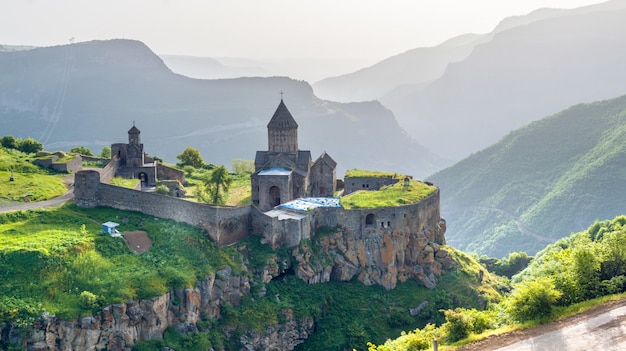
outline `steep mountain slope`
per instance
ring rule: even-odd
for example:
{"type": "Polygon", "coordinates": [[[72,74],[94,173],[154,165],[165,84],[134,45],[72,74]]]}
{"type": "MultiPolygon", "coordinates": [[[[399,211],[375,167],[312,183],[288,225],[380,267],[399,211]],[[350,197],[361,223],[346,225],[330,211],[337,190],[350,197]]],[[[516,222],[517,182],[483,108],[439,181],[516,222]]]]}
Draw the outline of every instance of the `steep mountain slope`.
{"type": "Polygon", "coordinates": [[[626,36],[626,2],[610,2],[614,8],[621,4],[621,9],[605,11],[587,9],[580,14],[554,17],[510,28],[497,33],[490,42],[477,46],[465,60],[449,64],[443,76],[426,86],[418,85],[398,88],[380,100],[394,112],[403,127],[422,144],[445,158],[458,160],[495,142],[508,132],[527,123],[581,101],[592,101],[620,95],[626,92],[626,47],[623,40],[626,36]]]}
{"type": "Polygon", "coordinates": [[[525,251],[532,254],[569,232],[582,230],[598,219],[612,218],[626,211],[626,199],[622,191],[626,186],[626,111],[626,95],[612,100],[574,106],[553,116],[535,122],[511,133],[497,143],[432,176],[429,180],[441,187],[442,214],[447,219],[448,227],[447,235],[448,243],[463,250],[500,257],[514,251],[525,251]]]}
{"type": "Polygon", "coordinates": [[[347,102],[352,101],[366,101],[378,99],[397,87],[402,85],[427,83],[440,77],[444,72],[449,63],[459,61],[466,58],[471,52],[475,45],[489,39],[480,35],[467,34],[449,40],[435,47],[417,48],[389,58],[374,65],[349,74],[323,79],[313,85],[316,95],[324,99],[347,102]]]}
{"type": "Polygon", "coordinates": [[[124,40],[90,42],[15,52],[0,53],[0,129],[3,135],[30,136],[42,141],[47,149],[68,149],[82,144],[97,152],[105,145],[127,141],[127,132],[134,120],[141,131],[146,151],[169,162],[176,162],[176,156],[189,146],[197,148],[207,162],[229,165],[233,158],[252,159],[256,150],[266,150],[266,126],[280,100],[279,92],[283,91],[285,102],[299,124],[299,143],[301,148],[311,150],[315,158],[325,150],[338,162],[338,177],[348,168],[384,169],[410,173],[420,178],[440,167],[439,161],[411,139],[398,125],[392,113],[377,102],[357,104],[340,104],[317,99],[307,83],[286,78],[245,78],[221,80],[199,80],[173,74],[156,55],[140,42],[124,40]]]}

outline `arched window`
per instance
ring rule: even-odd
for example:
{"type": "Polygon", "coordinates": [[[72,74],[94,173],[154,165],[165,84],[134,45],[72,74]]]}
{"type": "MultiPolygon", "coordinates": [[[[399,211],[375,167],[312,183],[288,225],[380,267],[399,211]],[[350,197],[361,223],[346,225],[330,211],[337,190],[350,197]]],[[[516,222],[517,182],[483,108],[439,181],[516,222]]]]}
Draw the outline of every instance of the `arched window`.
{"type": "Polygon", "coordinates": [[[367,215],[365,219],[365,224],[368,225],[373,225],[375,222],[375,218],[374,214],[371,214],[371,213],[367,215]]]}

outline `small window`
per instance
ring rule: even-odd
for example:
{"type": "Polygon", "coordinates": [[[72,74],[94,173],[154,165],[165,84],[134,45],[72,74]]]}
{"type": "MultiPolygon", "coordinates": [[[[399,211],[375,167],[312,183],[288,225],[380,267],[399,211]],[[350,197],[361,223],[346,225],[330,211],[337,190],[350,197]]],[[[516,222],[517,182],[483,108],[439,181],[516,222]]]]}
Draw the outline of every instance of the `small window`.
{"type": "Polygon", "coordinates": [[[366,216],[365,223],[367,225],[373,225],[375,219],[374,214],[369,214],[366,216]]]}
{"type": "Polygon", "coordinates": [[[387,223],[387,227],[391,227],[391,223],[389,220],[387,223]]]}

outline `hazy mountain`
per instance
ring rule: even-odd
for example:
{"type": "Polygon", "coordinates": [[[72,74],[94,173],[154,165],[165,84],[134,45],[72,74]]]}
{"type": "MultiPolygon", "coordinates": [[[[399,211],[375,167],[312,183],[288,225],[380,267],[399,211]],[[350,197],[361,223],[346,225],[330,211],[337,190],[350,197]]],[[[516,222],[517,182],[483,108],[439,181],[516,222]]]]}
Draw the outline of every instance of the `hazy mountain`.
{"type": "Polygon", "coordinates": [[[462,61],[450,64],[440,78],[428,84],[400,87],[380,100],[393,111],[401,125],[422,144],[446,158],[460,159],[495,142],[508,132],[527,123],[581,101],[591,101],[620,95],[626,92],[626,1],[616,1],[594,7],[587,7],[571,13],[562,11],[549,13],[569,14],[516,26],[496,33],[490,41],[476,46],[468,57],[462,61]],[[603,12],[609,5],[613,9],[603,12]]]}
{"type": "Polygon", "coordinates": [[[208,57],[198,57],[178,55],[160,55],[166,65],[176,73],[194,78],[205,79],[216,79],[246,77],[265,77],[273,75],[268,70],[252,62],[248,62],[238,65],[225,65],[216,59],[208,57]]]}
{"type": "Polygon", "coordinates": [[[442,215],[447,219],[448,228],[446,235],[448,243],[463,250],[500,257],[514,251],[526,251],[531,254],[571,232],[584,230],[596,220],[610,219],[626,212],[626,198],[622,192],[626,186],[626,96],[611,100],[577,105],[555,115],[532,123],[509,134],[497,143],[428,178],[441,188],[442,215]]]}
{"type": "MultiPolygon", "coordinates": [[[[468,57],[476,46],[490,41],[496,33],[512,28],[524,25],[541,20],[599,10],[597,5],[572,10],[556,9],[540,9],[523,16],[515,16],[503,19],[493,31],[487,34],[464,34],[448,40],[434,47],[424,47],[413,49],[386,59],[373,65],[354,72],[324,79],[313,85],[315,93],[320,98],[343,102],[358,101],[365,101],[379,99],[388,94],[393,96],[404,95],[404,89],[412,93],[441,76],[450,63],[461,61],[468,57]],[[406,88],[411,85],[415,87],[406,88]]],[[[601,10],[608,10],[625,6],[617,1],[603,4],[601,10]]]]}
{"type": "Polygon", "coordinates": [[[474,46],[486,39],[480,35],[467,34],[449,40],[435,47],[413,49],[352,73],[325,79],[318,82],[313,85],[315,93],[319,97],[335,101],[366,101],[378,99],[400,85],[426,83],[440,77],[449,63],[464,59],[470,54],[474,46]]]}
{"type": "Polygon", "coordinates": [[[286,76],[296,79],[312,82],[328,76],[342,73],[372,63],[367,59],[318,59],[314,58],[306,59],[291,58],[259,59],[228,57],[219,57],[215,58],[174,55],[159,55],[172,71],[192,78],[209,79],[215,79],[245,77],[261,77],[286,76]]]}
{"type": "Polygon", "coordinates": [[[148,153],[162,157],[168,162],[176,162],[176,156],[189,146],[199,149],[206,162],[229,165],[234,158],[254,159],[255,151],[267,149],[267,125],[281,98],[279,92],[283,91],[285,103],[299,124],[299,143],[301,148],[311,150],[315,158],[325,150],[339,163],[338,176],[343,176],[344,169],[355,168],[377,169],[405,172],[421,178],[441,166],[438,160],[413,141],[398,125],[392,113],[377,102],[344,104],[317,99],[307,83],[286,78],[247,78],[216,80],[193,79],[172,73],[159,58],[142,43],[128,40],[90,42],[0,54],[0,134],[21,137],[31,136],[42,141],[49,150],[68,150],[74,146],[83,145],[98,153],[104,145],[127,141],[127,132],[135,121],[142,134],[142,140],[148,153]]]}

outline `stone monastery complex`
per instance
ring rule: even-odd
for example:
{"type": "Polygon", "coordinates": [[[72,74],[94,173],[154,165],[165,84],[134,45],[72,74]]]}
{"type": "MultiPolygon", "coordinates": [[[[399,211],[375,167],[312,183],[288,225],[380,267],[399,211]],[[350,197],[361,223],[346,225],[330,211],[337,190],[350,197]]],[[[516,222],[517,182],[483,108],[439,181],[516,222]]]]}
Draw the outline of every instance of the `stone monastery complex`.
{"type": "Polygon", "coordinates": [[[204,229],[210,238],[220,245],[232,244],[252,235],[262,236],[273,248],[297,246],[301,240],[309,238],[321,228],[334,228],[365,243],[374,242],[378,245],[388,237],[402,235],[408,238],[417,235],[421,240],[439,245],[445,244],[445,222],[440,216],[439,189],[425,199],[417,203],[400,206],[369,209],[345,209],[340,206],[338,199],[332,197],[337,190],[337,184],[345,185],[344,194],[360,189],[376,190],[399,180],[391,178],[360,177],[338,182],[336,175],[336,162],[325,152],[313,162],[309,150],[300,150],[298,143],[298,125],[282,100],[268,124],[268,150],[256,152],[254,161],[255,171],[251,177],[252,204],[240,207],[218,206],[187,201],[176,197],[118,187],[109,184],[114,176],[140,179],[143,186],[154,186],[158,180],[177,180],[185,183],[184,172],[162,165],[145,154],[139,130],[134,124],[128,132],[128,144],[118,143],[111,146],[112,156],[108,165],[100,171],[82,170],[75,174],[75,203],[82,207],[106,206],[124,210],[138,211],[153,216],[184,222],[204,229]]]}

